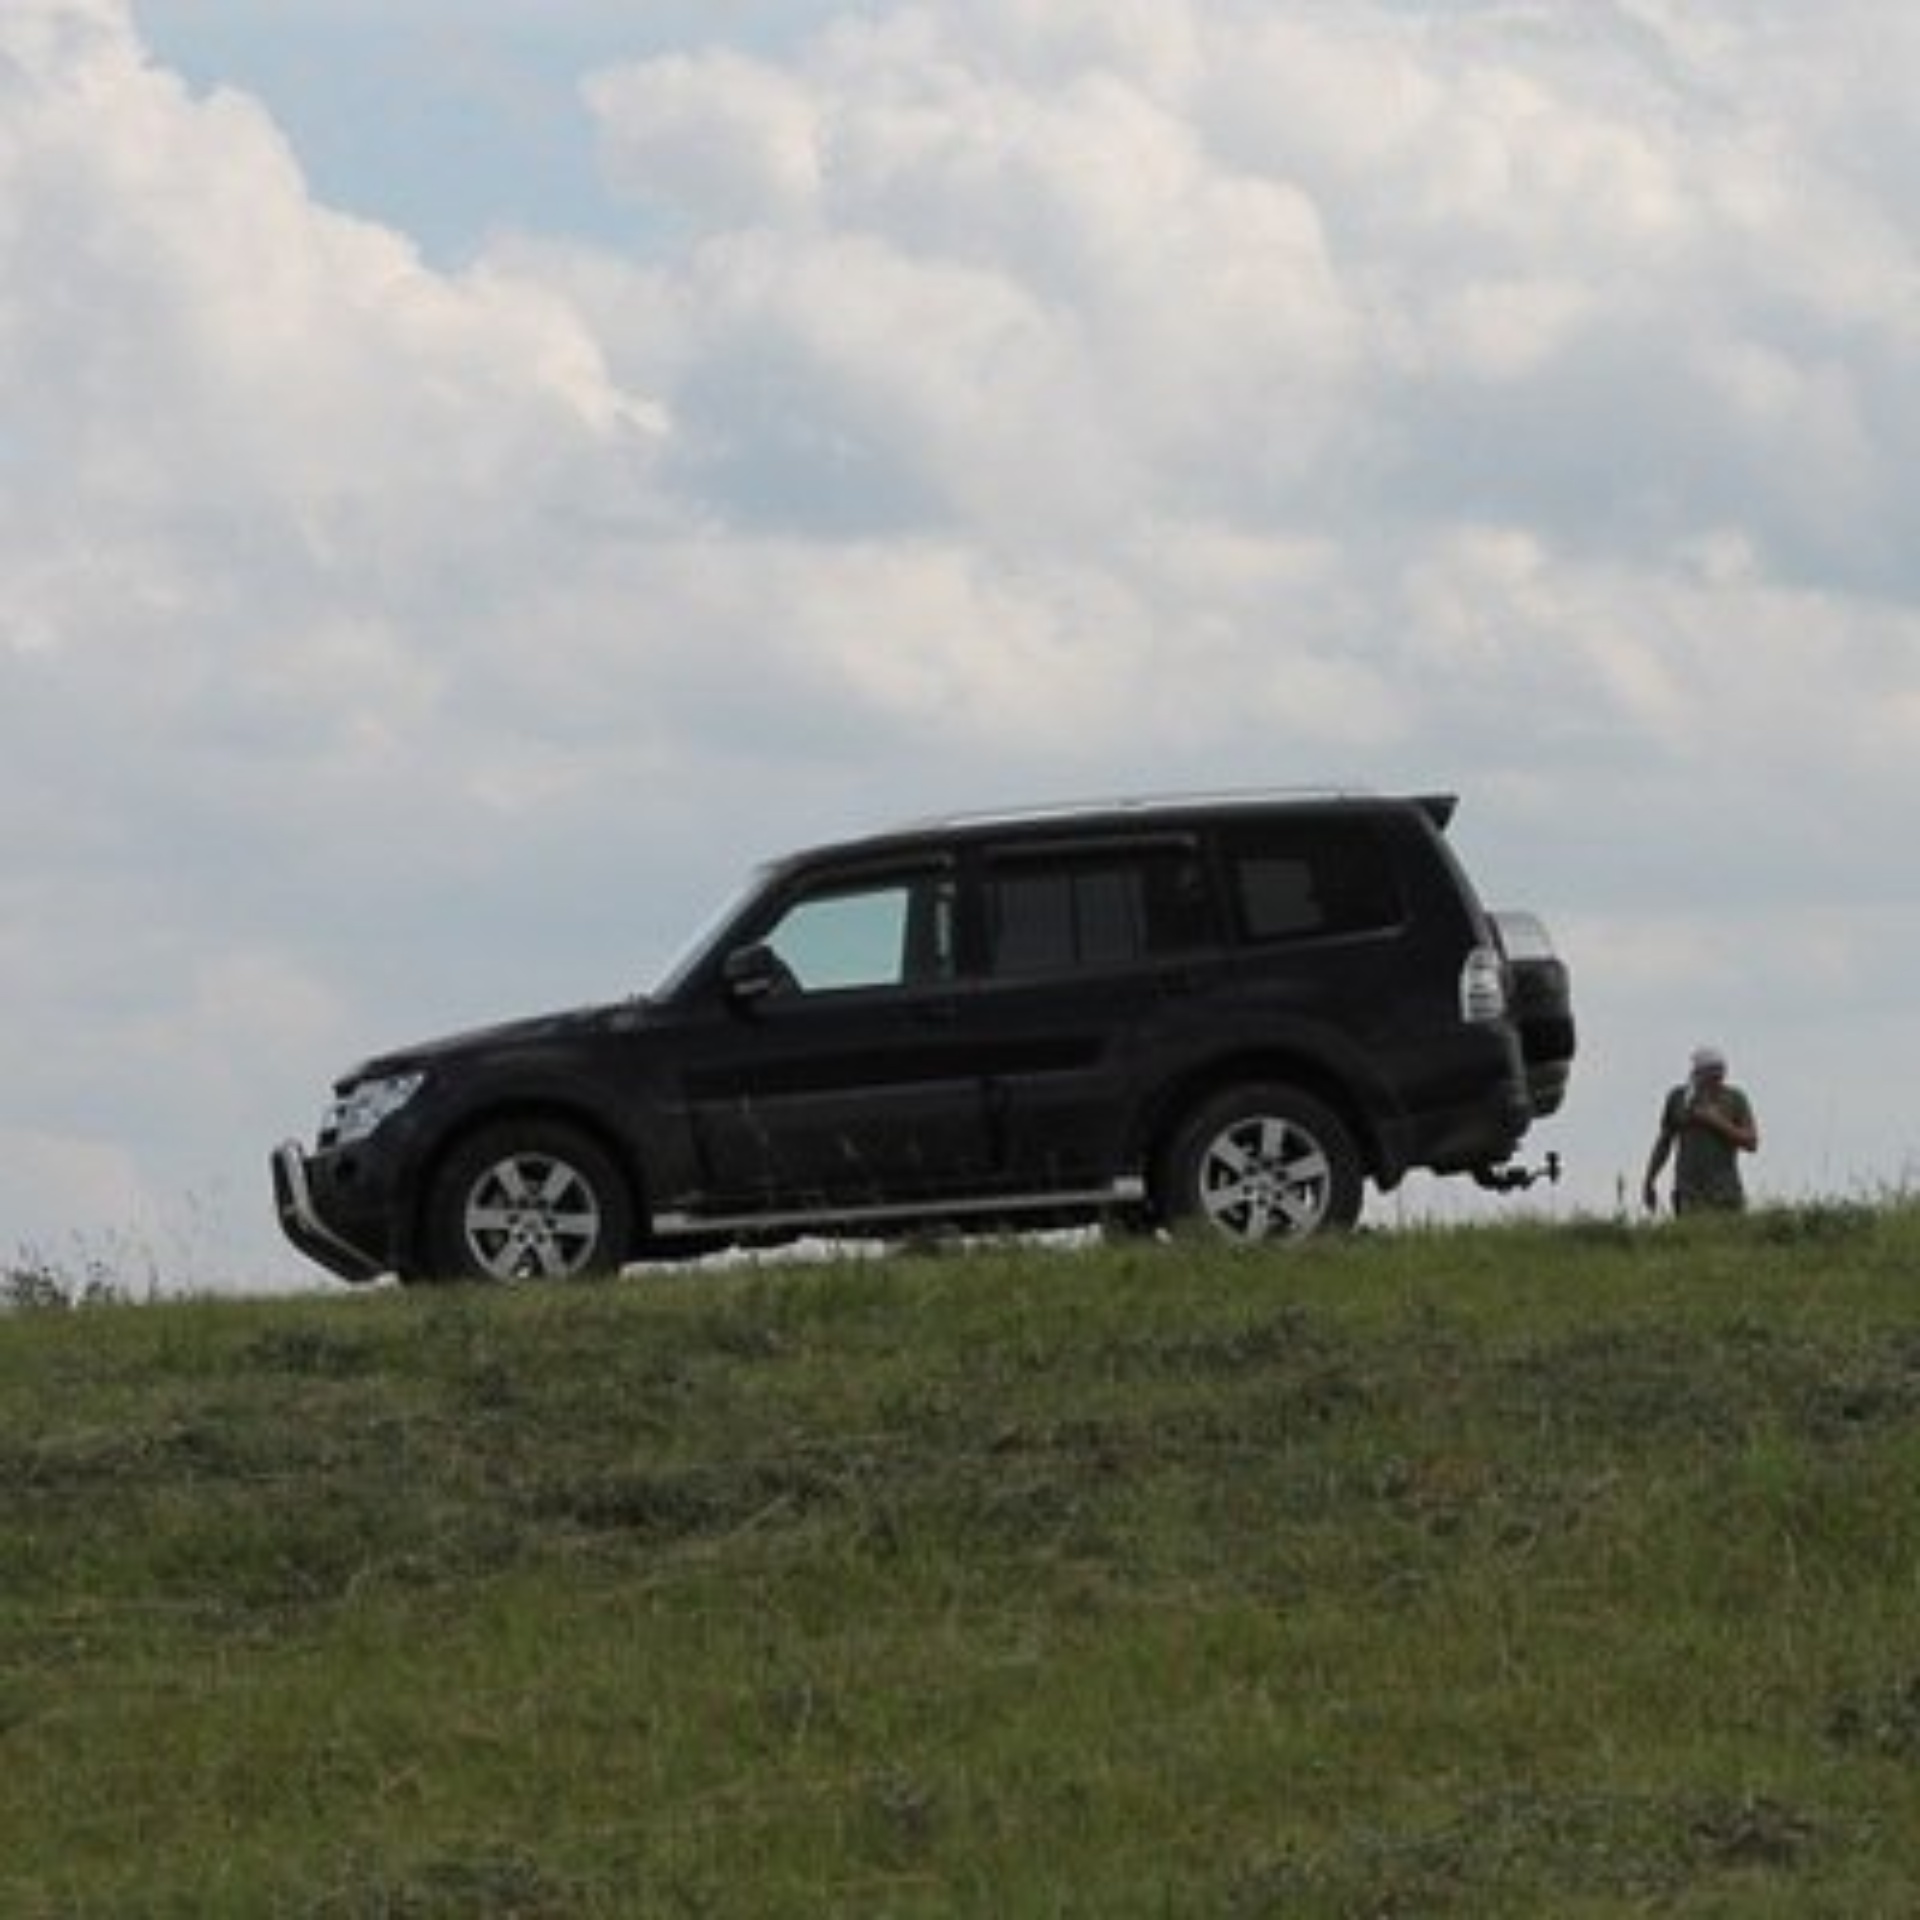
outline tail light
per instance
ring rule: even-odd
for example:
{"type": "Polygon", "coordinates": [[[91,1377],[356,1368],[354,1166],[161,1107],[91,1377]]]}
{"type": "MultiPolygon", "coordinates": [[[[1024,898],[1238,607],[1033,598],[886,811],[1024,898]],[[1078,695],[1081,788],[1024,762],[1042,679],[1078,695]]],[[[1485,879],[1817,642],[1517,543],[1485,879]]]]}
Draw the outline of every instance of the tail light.
{"type": "Polygon", "coordinates": [[[1504,964],[1496,948],[1483,945],[1470,950],[1463,965],[1460,980],[1461,1011],[1463,1020],[1477,1023],[1502,1019],[1508,1011],[1504,964]]]}

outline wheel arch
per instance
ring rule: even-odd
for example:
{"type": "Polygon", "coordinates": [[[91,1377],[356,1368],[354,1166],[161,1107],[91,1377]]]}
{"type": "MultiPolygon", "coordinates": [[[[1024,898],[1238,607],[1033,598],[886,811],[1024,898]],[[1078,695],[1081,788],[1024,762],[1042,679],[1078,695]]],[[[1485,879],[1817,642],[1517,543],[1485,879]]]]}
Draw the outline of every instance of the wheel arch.
{"type": "Polygon", "coordinates": [[[439,1134],[429,1152],[422,1157],[410,1193],[401,1251],[406,1265],[418,1269],[427,1258],[430,1214],[434,1193],[449,1159],[472,1138],[503,1124],[526,1122],[559,1124],[578,1131],[607,1155],[625,1182],[633,1216],[628,1245],[622,1251],[626,1258],[635,1257],[648,1235],[648,1198],[638,1157],[622,1130],[592,1104],[550,1093],[528,1092],[492,1101],[473,1103],[439,1134]]]}
{"type": "Polygon", "coordinates": [[[1147,1173],[1150,1203],[1159,1206],[1158,1186],[1166,1153],[1184,1120],[1203,1103],[1235,1087],[1264,1083],[1288,1084],[1322,1103],[1344,1124],[1355,1143],[1364,1177],[1385,1185],[1393,1178],[1372,1106],[1359,1091],[1352,1077],[1321,1056],[1286,1048],[1262,1049],[1234,1053],[1199,1062],[1162,1084],[1140,1114],[1135,1142],[1136,1157],[1147,1173]]]}

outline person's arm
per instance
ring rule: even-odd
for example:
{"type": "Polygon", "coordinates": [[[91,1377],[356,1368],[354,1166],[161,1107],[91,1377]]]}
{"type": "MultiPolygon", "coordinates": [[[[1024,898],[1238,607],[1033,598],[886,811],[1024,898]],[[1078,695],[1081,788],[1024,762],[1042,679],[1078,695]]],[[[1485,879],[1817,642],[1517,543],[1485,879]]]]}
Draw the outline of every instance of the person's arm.
{"type": "Polygon", "coordinates": [[[1658,1208],[1657,1181],[1673,1150],[1676,1130],[1673,1124],[1671,1101],[1663,1110],[1659,1131],[1648,1161],[1643,1181],[1643,1202],[1647,1212],[1656,1212],[1658,1208]]]}
{"type": "Polygon", "coordinates": [[[1735,1094],[1727,1097],[1723,1103],[1702,1106],[1694,1110],[1692,1119],[1720,1135],[1739,1151],[1750,1152],[1757,1150],[1759,1139],[1758,1127],[1750,1104],[1743,1096],[1735,1094]]]}

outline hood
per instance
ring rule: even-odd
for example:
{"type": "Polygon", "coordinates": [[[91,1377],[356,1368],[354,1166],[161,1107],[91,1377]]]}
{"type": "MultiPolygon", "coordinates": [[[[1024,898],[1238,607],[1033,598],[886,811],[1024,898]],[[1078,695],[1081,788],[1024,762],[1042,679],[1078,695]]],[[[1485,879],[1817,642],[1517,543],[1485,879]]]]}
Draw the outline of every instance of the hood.
{"type": "Polygon", "coordinates": [[[468,1030],[388,1050],[359,1063],[335,1083],[335,1092],[343,1092],[363,1081],[431,1068],[438,1062],[470,1053],[492,1053],[528,1048],[590,1032],[633,1029],[646,1024],[650,1010],[647,1002],[638,999],[538,1015],[468,1030]]]}

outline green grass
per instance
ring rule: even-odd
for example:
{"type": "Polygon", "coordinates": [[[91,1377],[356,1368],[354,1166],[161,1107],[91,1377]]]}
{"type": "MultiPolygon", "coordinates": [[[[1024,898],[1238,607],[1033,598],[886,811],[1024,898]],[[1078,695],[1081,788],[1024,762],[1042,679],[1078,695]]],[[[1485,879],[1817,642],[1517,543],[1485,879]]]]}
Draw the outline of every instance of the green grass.
{"type": "Polygon", "coordinates": [[[1369,1236],[1269,1258],[1146,1244],[1077,1252],[1019,1249],[517,1291],[89,1306],[0,1316],[0,1902],[8,1916],[313,1916],[1176,1916],[1907,1915],[1920,1872],[1920,1213],[1816,1207],[1648,1233],[1605,1224],[1369,1236]]]}

